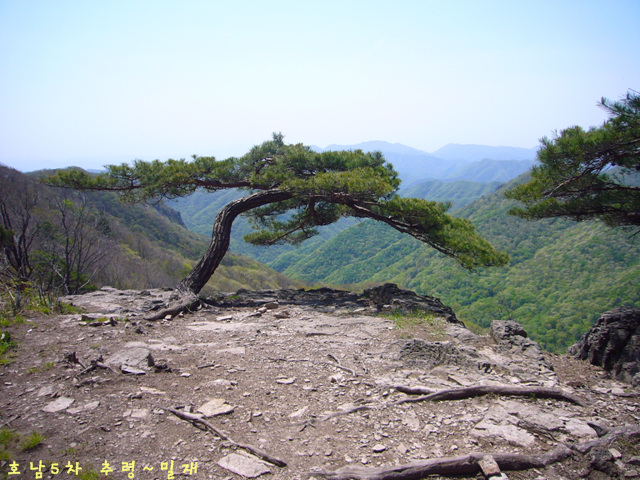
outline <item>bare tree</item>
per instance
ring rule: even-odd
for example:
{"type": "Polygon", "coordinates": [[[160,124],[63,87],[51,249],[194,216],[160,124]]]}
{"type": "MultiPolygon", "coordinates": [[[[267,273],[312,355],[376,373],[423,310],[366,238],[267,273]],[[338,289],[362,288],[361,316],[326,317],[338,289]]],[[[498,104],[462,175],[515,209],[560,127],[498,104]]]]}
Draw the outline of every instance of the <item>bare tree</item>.
{"type": "Polygon", "coordinates": [[[35,184],[15,170],[0,166],[0,212],[0,225],[3,229],[3,245],[6,267],[4,274],[20,282],[25,282],[29,280],[33,272],[30,255],[39,231],[39,225],[34,215],[34,211],[39,201],[39,195],[35,184]]]}
{"type": "Polygon", "coordinates": [[[44,288],[58,288],[66,294],[75,294],[87,287],[104,264],[112,246],[107,238],[110,233],[109,223],[104,216],[91,210],[85,197],[80,195],[72,200],[68,191],[63,191],[58,195],[53,197],[50,204],[53,215],[53,222],[46,225],[43,231],[42,247],[39,253],[42,265],[48,271],[41,271],[41,276],[48,286],[44,288]]]}

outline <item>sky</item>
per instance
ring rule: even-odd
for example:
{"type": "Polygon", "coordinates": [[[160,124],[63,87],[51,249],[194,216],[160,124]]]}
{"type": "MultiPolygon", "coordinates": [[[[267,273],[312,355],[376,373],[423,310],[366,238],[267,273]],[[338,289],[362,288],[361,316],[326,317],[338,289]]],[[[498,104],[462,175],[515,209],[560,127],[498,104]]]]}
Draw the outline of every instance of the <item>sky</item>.
{"type": "Polygon", "coordinates": [[[540,138],[572,125],[599,126],[607,117],[597,104],[601,97],[618,99],[630,89],[640,90],[640,0],[384,0],[204,0],[110,0],[106,2],[79,0],[0,0],[0,163],[25,171],[74,165],[90,168],[137,159],[186,158],[194,154],[222,158],[246,153],[251,146],[270,139],[272,132],[283,132],[286,142],[320,146],[382,140],[432,152],[449,143],[535,147],[540,138]]]}

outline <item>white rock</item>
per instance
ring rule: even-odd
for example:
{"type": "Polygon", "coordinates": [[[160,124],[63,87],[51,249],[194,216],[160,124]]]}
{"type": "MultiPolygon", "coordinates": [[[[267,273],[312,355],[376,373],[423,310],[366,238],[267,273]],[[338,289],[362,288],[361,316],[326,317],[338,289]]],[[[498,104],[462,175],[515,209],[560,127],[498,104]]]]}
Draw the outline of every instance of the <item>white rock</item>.
{"type": "Polygon", "coordinates": [[[53,413],[61,411],[67,409],[70,405],[74,403],[74,399],[66,397],[60,397],[42,408],[42,411],[49,413],[53,413]]]}
{"type": "Polygon", "coordinates": [[[100,402],[99,401],[96,401],[85,404],[84,406],[73,408],[67,409],[68,413],[75,414],[83,412],[88,412],[94,410],[99,406],[100,402]]]}
{"type": "Polygon", "coordinates": [[[568,419],[565,424],[565,429],[572,435],[578,437],[597,438],[597,435],[594,429],[590,427],[587,423],[577,419],[568,419]]]}
{"type": "Polygon", "coordinates": [[[307,411],[309,407],[310,406],[306,406],[294,412],[289,415],[289,418],[298,418],[305,414],[307,411]]]}
{"type": "Polygon", "coordinates": [[[202,413],[206,417],[211,417],[219,415],[228,414],[233,412],[235,408],[234,406],[227,404],[225,400],[219,398],[210,400],[199,408],[198,407],[198,412],[202,413]]]}
{"type": "Polygon", "coordinates": [[[50,384],[49,386],[45,386],[40,389],[37,393],[38,398],[39,397],[52,395],[53,393],[53,388],[50,384]]]}
{"type": "Polygon", "coordinates": [[[235,474],[243,476],[247,478],[254,478],[267,473],[271,473],[271,470],[261,461],[256,457],[233,453],[224,457],[217,462],[219,466],[228,470],[235,474]]]}
{"type": "Polygon", "coordinates": [[[491,438],[506,441],[512,444],[524,447],[528,447],[534,444],[535,441],[535,437],[524,430],[513,425],[498,425],[487,422],[481,422],[471,431],[471,435],[475,437],[486,438],[491,438]]]}
{"type": "Polygon", "coordinates": [[[126,365],[134,367],[140,367],[142,368],[154,366],[154,360],[149,349],[142,346],[136,346],[131,348],[126,348],[116,353],[107,359],[105,363],[108,365],[117,366],[126,365]]]}
{"type": "Polygon", "coordinates": [[[276,380],[276,383],[285,385],[289,385],[295,383],[296,379],[297,378],[293,377],[291,378],[280,378],[276,380]]]}
{"type": "Polygon", "coordinates": [[[402,421],[402,424],[408,427],[412,431],[419,431],[421,424],[420,420],[416,414],[413,410],[408,410],[405,414],[402,421]]]}

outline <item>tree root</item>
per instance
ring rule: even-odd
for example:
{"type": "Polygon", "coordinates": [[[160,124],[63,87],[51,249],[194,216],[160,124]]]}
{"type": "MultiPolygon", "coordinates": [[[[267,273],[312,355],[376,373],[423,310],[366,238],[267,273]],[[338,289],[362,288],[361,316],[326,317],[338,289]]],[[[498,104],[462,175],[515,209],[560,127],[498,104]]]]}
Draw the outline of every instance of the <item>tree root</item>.
{"type": "Polygon", "coordinates": [[[459,456],[428,459],[394,467],[370,469],[359,467],[346,466],[335,471],[321,471],[308,472],[307,477],[319,477],[329,480],[418,480],[430,475],[452,476],[473,475],[481,472],[480,461],[487,456],[492,457],[501,469],[506,471],[523,470],[534,468],[545,468],[555,463],[563,461],[577,453],[584,455],[596,447],[607,446],[619,436],[635,437],[640,436],[640,425],[628,425],[612,429],[604,436],[597,440],[575,444],[559,445],[553,450],[546,453],[533,455],[501,453],[497,454],[479,453],[471,453],[459,456]]]}
{"type": "Polygon", "coordinates": [[[548,453],[535,455],[515,454],[500,454],[472,453],[465,455],[430,459],[388,468],[366,469],[368,468],[347,466],[332,472],[325,471],[309,472],[309,476],[320,477],[330,480],[418,480],[430,475],[452,476],[471,475],[481,472],[480,461],[487,456],[491,456],[502,470],[524,470],[532,468],[543,468],[572,456],[572,450],[562,444],[548,453]]]}
{"type": "Polygon", "coordinates": [[[174,317],[180,313],[191,312],[197,309],[201,304],[201,300],[196,295],[190,294],[180,298],[177,303],[165,309],[162,309],[145,317],[144,320],[149,321],[154,321],[161,320],[169,316],[174,317]]]}
{"type": "Polygon", "coordinates": [[[585,454],[595,447],[606,446],[610,445],[618,436],[636,437],[640,437],[640,425],[627,425],[625,426],[609,429],[606,434],[595,440],[574,445],[572,448],[581,454],[585,454]]]}
{"type": "Polygon", "coordinates": [[[313,418],[299,423],[304,428],[338,417],[365,410],[371,410],[382,409],[407,403],[414,403],[426,401],[437,401],[458,400],[493,394],[508,396],[522,396],[536,398],[548,398],[566,401],[582,406],[586,406],[585,402],[580,398],[557,389],[542,387],[526,387],[491,385],[485,386],[476,386],[445,390],[425,395],[421,395],[431,391],[422,387],[415,387],[395,386],[391,387],[398,391],[409,394],[420,394],[420,397],[406,398],[393,402],[384,403],[380,405],[367,404],[358,406],[342,411],[333,412],[317,418],[313,418]]]}
{"type": "MultiPolygon", "coordinates": [[[[457,400],[482,396],[490,394],[494,394],[506,396],[520,396],[536,398],[548,398],[566,401],[583,407],[587,406],[585,401],[575,395],[569,394],[557,389],[542,387],[525,387],[493,385],[479,385],[475,386],[444,390],[437,392],[414,398],[406,398],[393,403],[395,405],[425,401],[434,401],[457,400]]],[[[403,389],[404,393],[412,393],[407,389],[403,389]]]]}
{"type": "Polygon", "coordinates": [[[287,466],[286,462],[282,461],[251,445],[237,442],[231,438],[226,434],[218,429],[210,423],[196,415],[181,411],[171,408],[166,409],[179,418],[188,421],[197,426],[198,425],[202,426],[209,430],[219,437],[234,445],[235,447],[243,449],[260,458],[278,467],[285,467],[287,466]]]}

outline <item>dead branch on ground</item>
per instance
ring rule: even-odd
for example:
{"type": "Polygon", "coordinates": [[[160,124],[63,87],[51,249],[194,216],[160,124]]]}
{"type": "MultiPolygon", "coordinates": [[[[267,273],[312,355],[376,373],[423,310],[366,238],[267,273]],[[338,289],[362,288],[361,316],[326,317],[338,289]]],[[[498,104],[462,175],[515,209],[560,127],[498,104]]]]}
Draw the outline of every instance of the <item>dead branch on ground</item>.
{"type": "Polygon", "coordinates": [[[279,467],[285,467],[287,466],[286,462],[282,461],[251,445],[247,444],[243,444],[236,441],[204,419],[196,415],[181,411],[171,408],[166,409],[179,418],[188,421],[197,426],[199,425],[204,427],[212,432],[219,437],[237,447],[245,450],[270,463],[279,467]]]}

